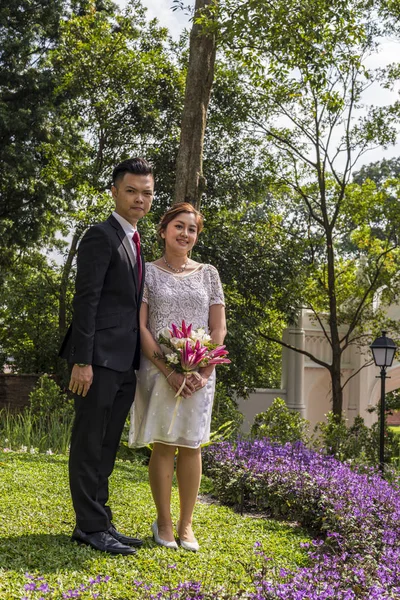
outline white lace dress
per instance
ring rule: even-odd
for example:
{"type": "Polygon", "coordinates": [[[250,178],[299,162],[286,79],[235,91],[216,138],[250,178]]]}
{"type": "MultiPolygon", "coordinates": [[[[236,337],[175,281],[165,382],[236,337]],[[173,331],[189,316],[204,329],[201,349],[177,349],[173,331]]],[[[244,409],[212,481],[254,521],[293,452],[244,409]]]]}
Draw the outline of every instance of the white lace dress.
{"type": "MultiPolygon", "coordinates": [[[[173,390],[169,385],[165,377],[154,364],[142,354],[140,368],[137,374],[137,385],[135,399],[131,411],[131,423],[129,435],[129,446],[139,447],[155,442],[159,442],[192,448],[196,448],[209,440],[211,416],[215,386],[215,370],[204,387],[189,398],[182,398],[171,433],[168,434],[176,401],[173,390]]],[[[203,264],[188,274],[176,275],[149,262],[146,266],[146,278],[143,297],[149,308],[148,327],[156,340],[161,330],[173,323],[180,326],[183,320],[195,329],[202,327],[209,333],[209,307],[214,304],[224,304],[223,290],[217,270],[209,264],[203,264]]]]}

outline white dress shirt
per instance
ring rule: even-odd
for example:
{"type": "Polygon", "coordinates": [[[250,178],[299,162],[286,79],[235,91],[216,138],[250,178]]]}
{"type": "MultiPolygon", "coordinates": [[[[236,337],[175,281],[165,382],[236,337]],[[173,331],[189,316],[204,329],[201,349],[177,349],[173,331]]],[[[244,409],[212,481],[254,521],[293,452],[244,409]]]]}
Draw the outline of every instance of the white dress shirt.
{"type": "Polygon", "coordinates": [[[119,222],[123,229],[126,235],[130,241],[135,257],[137,260],[137,255],[136,246],[132,239],[134,234],[137,230],[137,229],[123,217],[120,215],[115,211],[113,211],[112,216],[119,222]]]}

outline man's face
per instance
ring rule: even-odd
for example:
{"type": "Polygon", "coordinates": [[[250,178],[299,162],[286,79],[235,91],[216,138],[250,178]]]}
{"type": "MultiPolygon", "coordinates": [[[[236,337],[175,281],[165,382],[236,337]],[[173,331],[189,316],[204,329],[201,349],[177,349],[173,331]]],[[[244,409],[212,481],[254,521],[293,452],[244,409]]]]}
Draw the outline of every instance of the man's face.
{"type": "Polygon", "coordinates": [[[134,226],[136,226],[138,220],[147,214],[151,208],[154,192],[154,179],[152,175],[137,175],[129,173],[125,173],[123,178],[116,182],[116,185],[111,188],[112,193],[116,206],[116,212],[134,226]]]}

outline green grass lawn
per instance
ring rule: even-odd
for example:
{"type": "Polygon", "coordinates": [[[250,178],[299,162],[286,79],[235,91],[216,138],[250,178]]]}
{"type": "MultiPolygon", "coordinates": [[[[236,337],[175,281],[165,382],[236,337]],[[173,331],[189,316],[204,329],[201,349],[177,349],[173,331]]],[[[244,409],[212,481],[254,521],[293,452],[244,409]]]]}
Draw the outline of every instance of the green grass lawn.
{"type": "MultiPolygon", "coordinates": [[[[110,575],[110,581],[101,588],[101,598],[117,600],[146,597],[144,592],[134,593],[134,580],[143,581],[158,590],[160,585],[176,584],[181,581],[202,581],[213,587],[221,585],[232,592],[251,587],[247,568],[254,559],[254,542],[261,542],[265,551],[277,567],[295,568],[307,562],[306,554],[299,544],[310,539],[304,531],[292,524],[273,521],[257,516],[241,516],[230,509],[216,504],[199,501],[196,507],[194,529],[201,547],[200,552],[191,553],[181,549],[174,551],[159,547],[152,540],[150,527],[155,514],[145,466],[127,461],[118,461],[111,482],[111,502],[114,512],[114,520],[120,531],[141,537],[145,545],[134,557],[110,556],[71,542],[70,535],[74,526],[74,516],[69,494],[67,471],[67,457],[6,453],[0,452],[0,600],[19,599],[24,596],[25,572],[42,575],[51,587],[64,592],[99,575],[110,575]]],[[[178,517],[178,494],[174,484],[173,495],[173,519],[178,517]]],[[[203,492],[210,486],[206,479],[203,483],[203,492]]]]}

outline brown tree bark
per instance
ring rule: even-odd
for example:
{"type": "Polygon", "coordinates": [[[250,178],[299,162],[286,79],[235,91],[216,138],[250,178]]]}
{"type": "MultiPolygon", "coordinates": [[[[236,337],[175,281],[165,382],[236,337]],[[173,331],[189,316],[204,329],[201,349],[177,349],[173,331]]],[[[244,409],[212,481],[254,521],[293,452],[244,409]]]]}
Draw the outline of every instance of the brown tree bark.
{"type": "Polygon", "coordinates": [[[333,241],[331,231],[327,228],[326,236],[327,240],[327,258],[329,303],[330,311],[329,315],[330,337],[332,349],[332,361],[330,369],[332,392],[332,412],[339,420],[342,416],[343,404],[343,388],[341,378],[341,372],[342,350],[340,340],[338,319],[337,318],[338,311],[336,295],[336,283],[335,262],[333,248],[333,241]]]}
{"type": "Polygon", "coordinates": [[[77,252],[78,243],[82,235],[82,233],[75,232],[72,239],[66,262],[64,265],[62,275],[59,292],[59,310],[58,325],[60,340],[62,340],[65,334],[67,328],[66,317],[66,298],[69,278],[74,258],[77,252]]]}
{"type": "MultiPolygon", "coordinates": [[[[207,113],[213,80],[216,50],[216,42],[214,34],[202,31],[201,27],[194,22],[190,36],[190,49],[188,70],[187,74],[184,107],[182,117],[180,143],[176,166],[176,178],[174,203],[186,201],[199,208],[202,194],[205,190],[205,181],[202,170],[203,160],[203,147],[207,113]]],[[[195,9],[195,18],[211,4],[212,0],[196,0],[195,9]]]]}

